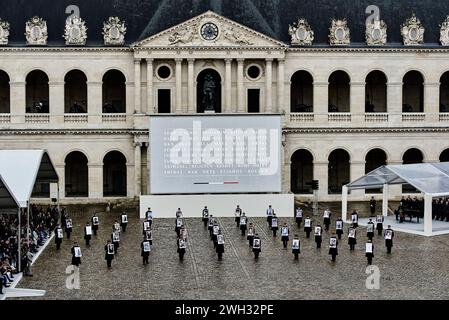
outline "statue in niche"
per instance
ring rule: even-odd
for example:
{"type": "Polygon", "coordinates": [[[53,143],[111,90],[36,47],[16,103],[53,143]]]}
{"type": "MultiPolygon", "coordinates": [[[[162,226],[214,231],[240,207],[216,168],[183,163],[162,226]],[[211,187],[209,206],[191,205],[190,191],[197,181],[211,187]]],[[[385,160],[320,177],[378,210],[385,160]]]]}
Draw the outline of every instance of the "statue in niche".
{"type": "Polygon", "coordinates": [[[212,75],[208,74],[205,77],[203,88],[203,99],[202,103],[205,111],[215,111],[216,95],[216,85],[212,75]]]}

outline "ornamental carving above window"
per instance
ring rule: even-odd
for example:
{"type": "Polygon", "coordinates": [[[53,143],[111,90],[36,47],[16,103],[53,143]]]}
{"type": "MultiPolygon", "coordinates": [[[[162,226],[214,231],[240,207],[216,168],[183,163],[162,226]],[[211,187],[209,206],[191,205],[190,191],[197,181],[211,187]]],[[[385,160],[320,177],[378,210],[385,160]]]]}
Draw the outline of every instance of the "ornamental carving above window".
{"type": "Polygon", "coordinates": [[[331,45],[349,45],[350,43],[350,31],[347,25],[347,23],[346,19],[340,20],[332,19],[331,26],[329,29],[330,33],[329,36],[329,40],[331,45]]]}

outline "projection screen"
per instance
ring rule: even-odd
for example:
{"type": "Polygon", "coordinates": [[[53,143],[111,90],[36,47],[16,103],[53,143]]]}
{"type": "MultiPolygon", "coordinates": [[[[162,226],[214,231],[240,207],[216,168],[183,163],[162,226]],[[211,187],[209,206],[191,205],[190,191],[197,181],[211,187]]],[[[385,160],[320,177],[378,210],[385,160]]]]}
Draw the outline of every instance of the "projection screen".
{"type": "Polygon", "coordinates": [[[150,194],[157,194],[240,193],[276,193],[281,192],[281,115],[236,115],[160,116],[154,115],[150,119],[150,194]]]}

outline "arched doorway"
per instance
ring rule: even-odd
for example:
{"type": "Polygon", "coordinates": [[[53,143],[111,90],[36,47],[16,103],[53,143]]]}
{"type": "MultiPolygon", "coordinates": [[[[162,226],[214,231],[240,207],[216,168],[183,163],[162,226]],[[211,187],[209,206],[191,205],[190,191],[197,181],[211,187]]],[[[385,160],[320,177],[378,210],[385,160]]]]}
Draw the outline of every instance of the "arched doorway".
{"type": "Polygon", "coordinates": [[[203,113],[206,111],[215,111],[215,113],[221,113],[221,77],[218,72],[212,69],[205,69],[198,74],[197,81],[197,113],[203,113]]]}
{"type": "Polygon", "coordinates": [[[83,153],[78,151],[74,151],[67,155],[65,159],[65,197],[88,197],[88,159],[83,153]]]}
{"type": "Polygon", "coordinates": [[[329,78],[328,97],[329,104],[328,108],[328,112],[350,112],[350,76],[345,72],[340,70],[332,73],[329,78]]]}
{"type": "MultiPolygon", "coordinates": [[[[411,164],[422,163],[424,158],[422,153],[419,149],[413,148],[411,148],[404,153],[403,158],[403,164],[411,164]]],[[[419,191],[411,185],[406,184],[402,186],[402,192],[405,193],[418,193],[419,191]]]]}
{"type": "MultiPolygon", "coordinates": [[[[365,174],[366,174],[382,166],[387,164],[387,156],[385,152],[381,149],[371,149],[367,154],[365,158],[365,174]]],[[[378,189],[367,189],[367,193],[381,193],[382,189],[380,188],[376,188],[378,189]]]]}
{"type": "Polygon", "coordinates": [[[424,79],[421,73],[417,71],[410,71],[404,75],[403,80],[403,112],[424,112],[424,79]]]}
{"type": "Polygon", "coordinates": [[[64,87],[65,101],[65,113],[87,113],[87,77],[82,71],[78,70],[72,70],[66,74],[64,81],[65,81],[64,87]]]}
{"type": "Polygon", "coordinates": [[[0,69],[0,113],[10,113],[10,83],[9,85],[10,80],[8,74],[0,69]]]}
{"type": "Polygon", "coordinates": [[[296,194],[309,194],[313,193],[311,184],[313,180],[313,156],[308,150],[301,149],[294,152],[291,158],[291,191],[296,194]]]}
{"type": "Polygon", "coordinates": [[[441,153],[439,158],[440,162],[449,162],[449,149],[446,149],[441,153]]]}
{"type": "Polygon", "coordinates": [[[110,196],[118,197],[127,196],[127,175],[126,158],[121,152],[117,151],[111,151],[105,155],[103,162],[103,196],[107,197],[110,196]]]}
{"type": "Polygon", "coordinates": [[[49,113],[49,79],[46,73],[40,70],[34,70],[27,75],[26,80],[26,113],[49,113]]]}
{"type": "Polygon", "coordinates": [[[110,70],[104,74],[103,79],[102,89],[103,97],[103,113],[126,113],[126,79],[123,73],[117,70],[110,70]]]}
{"type": "Polygon", "coordinates": [[[446,72],[441,76],[440,81],[440,86],[439,90],[440,98],[440,112],[449,112],[449,72],[446,72]]]}
{"type": "Polygon", "coordinates": [[[365,112],[387,112],[387,79],[384,73],[376,70],[369,73],[366,78],[365,91],[365,112]]]}
{"type": "Polygon", "coordinates": [[[347,151],[340,149],[332,151],[328,158],[328,180],[329,194],[338,194],[342,192],[342,186],[350,182],[350,157],[347,151]]]}
{"type": "Polygon", "coordinates": [[[313,77],[309,72],[305,71],[298,71],[293,74],[291,81],[291,112],[313,112],[313,77]]]}

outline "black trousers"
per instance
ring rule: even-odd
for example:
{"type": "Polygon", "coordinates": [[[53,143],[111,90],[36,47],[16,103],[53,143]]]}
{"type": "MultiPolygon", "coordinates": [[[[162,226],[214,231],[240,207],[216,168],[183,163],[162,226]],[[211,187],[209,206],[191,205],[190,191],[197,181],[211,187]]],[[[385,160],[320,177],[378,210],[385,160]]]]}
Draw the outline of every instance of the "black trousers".
{"type": "Polygon", "coordinates": [[[387,253],[390,254],[391,254],[392,247],[391,246],[387,246],[387,253]]]}
{"type": "Polygon", "coordinates": [[[111,268],[112,264],[112,260],[111,259],[107,259],[107,267],[110,268],[111,268]]]}
{"type": "Polygon", "coordinates": [[[336,255],[334,254],[332,254],[332,261],[335,262],[336,260],[336,255]]]}
{"type": "Polygon", "coordinates": [[[277,229],[273,229],[272,232],[273,230],[273,236],[276,237],[277,229]]]}
{"type": "Polygon", "coordinates": [[[256,259],[258,259],[259,255],[259,252],[254,252],[255,258],[256,259]]]}
{"type": "Polygon", "coordinates": [[[149,262],[149,256],[144,256],[143,259],[143,264],[148,264],[149,262]]]}
{"type": "Polygon", "coordinates": [[[350,250],[355,250],[355,244],[351,244],[350,246],[350,250]]]}
{"type": "Polygon", "coordinates": [[[241,235],[244,236],[245,234],[246,229],[241,229],[241,235]]]}
{"type": "Polygon", "coordinates": [[[370,256],[368,257],[367,258],[369,266],[370,265],[372,264],[372,257],[370,256]]]}
{"type": "Polygon", "coordinates": [[[306,231],[306,238],[310,238],[310,232],[312,231],[306,231]]]}
{"type": "Polygon", "coordinates": [[[179,259],[182,261],[184,258],[184,254],[186,253],[182,252],[179,252],[179,259]]]}
{"type": "Polygon", "coordinates": [[[126,229],[127,225],[122,225],[122,231],[125,232],[126,232],[126,229]]]}
{"type": "Polygon", "coordinates": [[[286,248],[287,248],[288,242],[288,240],[283,240],[283,247],[286,248]]]}
{"type": "Polygon", "coordinates": [[[299,256],[299,254],[298,253],[294,253],[294,257],[296,257],[293,259],[298,260],[299,256]]]}
{"type": "Polygon", "coordinates": [[[56,249],[59,250],[60,250],[61,243],[59,242],[57,243],[56,244],[56,249]]]}

